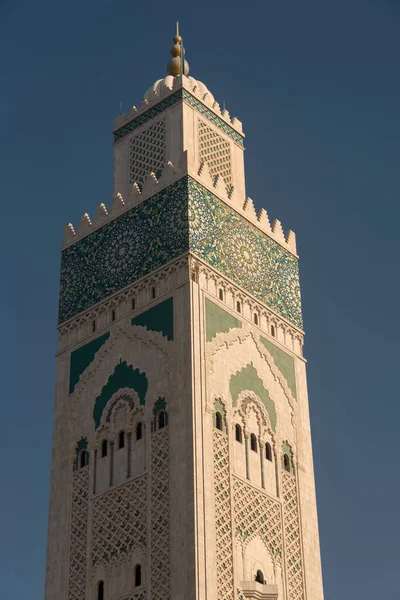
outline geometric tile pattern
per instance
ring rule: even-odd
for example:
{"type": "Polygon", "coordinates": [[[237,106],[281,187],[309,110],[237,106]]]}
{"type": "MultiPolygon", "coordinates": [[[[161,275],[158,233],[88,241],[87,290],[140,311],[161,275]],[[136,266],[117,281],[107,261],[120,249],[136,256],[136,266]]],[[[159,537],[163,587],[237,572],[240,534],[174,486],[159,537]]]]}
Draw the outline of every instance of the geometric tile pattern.
{"type": "Polygon", "coordinates": [[[240,480],[234,477],[233,482],[233,499],[235,520],[236,534],[240,536],[243,541],[249,542],[252,537],[259,535],[269,549],[273,559],[281,560],[282,554],[282,515],[281,504],[255,488],[240,480]]]}
{"type": "Polygon", "coordinates": [[[86,569],[87,537],[88,503],[89,467],[87,466],[73,473],[73,483],[71,513],[70,538],[69,551],[69,575],[68,600],[81,600],[85,598],[86,588],[86,569]]]}
{"type": "Polygon", "coordinates": [[[242,287],[251,294],[297,326],[302,328],[301,300],[300,294],[298,263],[297,258],[268,236],[264,234],[196,181],[191,180],[189,184],[189,194],[190,251],[242,287]]]}
{"type": "Polygon", "coordinates": [[[282,487],[283,503],[286,563],[288,590],[288,596],[289,600],[304,600],[304,588],[301,547],[298,504],[296,480],[295,476],[285,471],[282,471],[282,487]]]}
{"type": "Polygon", "coordinates": [[[124,213],[69,247],[62,251],[61,270],[59,321],[63,322],[111,295],[188,251],[187,202],[187,182],[184,178],[139,205],[124,213]]]}
{"type": "Polygon", "coordinates": [[[182,255],[190,251],[298,327],[302,328],[301,304],[297,258],[238,214],[195,180],[185,177],[62,251],[59,323],[63,322],[182,255]]]}
{"type": "Polygon", "coordinates": [[[203,121],[198,120],[198,137],[200,160],[208,165],[210,173],[213,179],[219,174],[222,178],[227,185],[231,183],[232,176],[231,167],[230,144],[219,135],[212,129],[206,125],[203,121]]]}
{"type": "Polygon", "coordinates": [[[151,600],[170,600],[170,586],[169,529],[170,525],[169,516],[169,439],[168,426],[151,433],[151,568],[151,600]]]}
{"type": "Polygon", "coordinates": [[[121,487],[108,492],[93,500],[92,507],[92,567],[101,560],[107,564],[113,564],[129,556],[137,545],[144,549],[146,545],[146,507],[147,477],[143,476],[121,487]]]}
{"type": "Polygon", "coordinates": [[[181,89],[158,103],[137,117],[133,119],[119,128],[114,133],[114,144],[122,139],[128,134],[136,129],[169,107],[182,100],[197,110],[201,114],[207,118],[237,143],[243,147],[243,136],[237,132],[187,91],[181,89]]]}
{"type": "Polygon", "coordinates": [[[231,506],[229,459],[228,438],[226,433],[214,428],[213,433],[214,469],[215,518],[216,548],[217,590],[217,596],[218,600],[234,600],[234,594],[232,539],[231,506]]]}
{"type": "Polygon", "coordinates": [[[140,187],[147,175],[152,171],[158,179],[160,177],[166,161],[166,145],[165,120],[160,120],[159,122],[148,128],[139,135],[130,140],[130,183],[132,184],[136,182],[140,187]]]}

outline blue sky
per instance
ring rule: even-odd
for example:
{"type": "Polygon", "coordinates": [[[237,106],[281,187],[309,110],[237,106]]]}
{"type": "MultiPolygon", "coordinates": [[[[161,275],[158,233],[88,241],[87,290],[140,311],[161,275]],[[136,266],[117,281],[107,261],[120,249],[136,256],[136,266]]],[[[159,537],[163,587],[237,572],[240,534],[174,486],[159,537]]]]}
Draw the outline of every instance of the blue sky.
{"type": "Polygon", "coordinates": [[[0,575],[2,599],[36,600],[43,599],[55,361],[59,255],[64,224],[94,210],[99,202],[110,203],[112,190],[112,128],[121,100],[125,108],[138,103],[153,81],[164,76],[176,19],[180,19],[192,75],[207,84],[214,96],[243,121],[246,138],[247,194],[261,207],[296,231],[300,257],[311,412],[324,579],[326,600],[398,599],[399,545],[398,407],[399,268],[400,2],[371,0],[230,2],[151,2],[90,0],[65,2],[1,0],[0,7],[1,88],[0,189],[2,205],[0,310],[3,317],[1,473],[0,518],[0,575]]]}

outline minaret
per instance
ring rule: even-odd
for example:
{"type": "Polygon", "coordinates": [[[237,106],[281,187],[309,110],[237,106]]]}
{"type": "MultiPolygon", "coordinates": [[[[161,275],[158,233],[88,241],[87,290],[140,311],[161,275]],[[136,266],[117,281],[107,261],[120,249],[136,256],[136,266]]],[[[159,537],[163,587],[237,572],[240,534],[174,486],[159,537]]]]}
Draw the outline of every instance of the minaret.
{"type": "Polygon", "coordinates": [[[144,96],[140,106],[117,118],[114,132],[114,193],[109,209],[100,203],[92,219],[85,212],[76,230],[70,224],[66,227],[62,252],[55,406],[45,600],[323,600],[318,530],[308,406],[297,254],[294,232],[284,234],[279,220],[271,224],[264,208],[257,214],[245,191],[244,136],[241,122],[222,109],[204,84],[190,76],[181,38],[177,29],[166,78],[157,80],[144,96]]]}

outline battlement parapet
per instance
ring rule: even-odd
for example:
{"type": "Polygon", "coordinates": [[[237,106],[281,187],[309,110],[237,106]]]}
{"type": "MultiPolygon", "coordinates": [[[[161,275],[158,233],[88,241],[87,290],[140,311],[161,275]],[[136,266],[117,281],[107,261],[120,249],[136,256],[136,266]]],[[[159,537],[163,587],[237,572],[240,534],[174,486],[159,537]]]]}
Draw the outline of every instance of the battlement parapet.
{"type": "MultiPolygon", "coordinates": [[[[119,192],[112,199],[109,211],[104,203],[98,204],[92,220],[88,213],[83,214],[76,230],[70,222],[65,226],[62,250],[78,241],[123,213],[153,196],[189,173],[188,164],[188,153],[184,152],[177,168],[169,161],[158,180],[153,172],[149,173],[140,187],[136,182],[131,187],[130,192],[124,199],[119,192]]],[[[271,224],[266,210],[262,207],[257,213],[252,199],[248,197],[243,200],[236,192],[235,188],[227,186],[221,176],[212,177],[207,164],[203,161],[196,170],[196,179],[206,188],[216,195],[260,230],[293,254],[297,256],[295,233],[291,229],[285,234],[280,221],[276,219],[271,224]]]]}

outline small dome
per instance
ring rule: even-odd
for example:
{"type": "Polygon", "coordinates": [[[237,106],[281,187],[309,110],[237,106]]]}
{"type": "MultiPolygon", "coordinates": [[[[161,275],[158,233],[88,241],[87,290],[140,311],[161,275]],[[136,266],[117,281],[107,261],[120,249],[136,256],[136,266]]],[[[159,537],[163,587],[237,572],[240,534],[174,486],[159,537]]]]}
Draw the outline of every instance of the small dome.
{"type": "MultiPolygon", "coordinates": [[[[144,95],[143,100],[147,101],[150,105],[155,100],[161,97],[162,91],[165,88],[172,90],[174,83],[174,76],[168,74],[164,79],[160,79],[154,82],[154,84],[148,89],[144,95]]],[[[189,83],[192,90],[196,90],[203,100],[207,95],[207,100],[212,103],[214,102],[214,97],[205,85],[201,82],[197,80],[192,77],[187,77],[186,79],[189,83]]]]}

